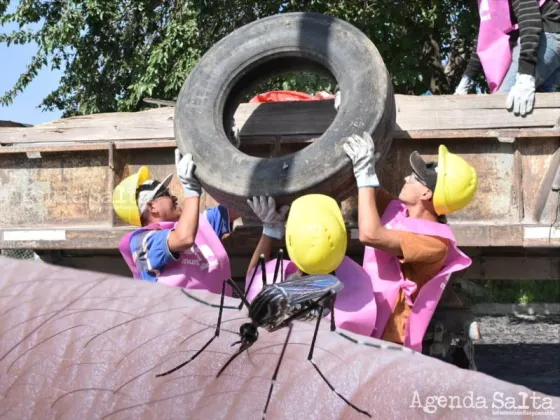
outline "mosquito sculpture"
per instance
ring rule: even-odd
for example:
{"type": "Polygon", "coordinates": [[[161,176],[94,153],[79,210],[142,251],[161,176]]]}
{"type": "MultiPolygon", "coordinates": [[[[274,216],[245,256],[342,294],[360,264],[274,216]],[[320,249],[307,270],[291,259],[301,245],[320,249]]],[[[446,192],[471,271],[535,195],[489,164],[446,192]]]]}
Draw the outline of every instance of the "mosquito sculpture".
{"type": "MultiPolygon", "coordinates": [[[[207,343],[188,360],[168,371],[155,375],[159,377],[169,375],[191,362],[200,354],[219,336],[224,305],[225,288],[226,284],[230,285],[240,297],[242,302],[238,307],[225,307],[231,309],[240,309],[245,305],[249,312],[250,321],[241,325],[239,333],[240,339],[231,345],[241,344],[239,348],[230,358],[219,371],[215,377],[219,377],[232,361],[249,348],[257,341],[259,336],[258,330],[259,326],[271,332],[287,327],[288,331],[271,383],[263,415],[264,420],[269,405],[275,381],[292,331],[293,321],[300,320],[317,319],[316,325],[309,353],[307,358],[331,390],[355,410],[371,418],[368,412],[359,408],[338,392],[321,371],[313,360],[313,353],[321,319],[326,308],[331,313],[330,326],[331,332],[336,330],[334,315],[334,305],[337,293],[341,291],[344,285],[334,276],[329,274],[315,275],[308,275],[284,281],[283,268],[283,251],[279,250],[272,283],[267,285],[264,255],[259,257],[259,261],[254,270],[247,291],[253,283],[259,264],[262,272],[263,288],[249,304],[245,295],[231,279],[226,280],[223,284],[216,328],[214,335],[207,343]],[[281,282],[275,283],[280,271],[281,282]]],[[[353,342],[379,348],[404,349],[396,346],[382,346],[359,341],[342,333],[338,333],[353,342]]],[[[193,299],[210,306],[215,306],[202,301],[189,294],[183,288],[183,292],[193,299]]]]}

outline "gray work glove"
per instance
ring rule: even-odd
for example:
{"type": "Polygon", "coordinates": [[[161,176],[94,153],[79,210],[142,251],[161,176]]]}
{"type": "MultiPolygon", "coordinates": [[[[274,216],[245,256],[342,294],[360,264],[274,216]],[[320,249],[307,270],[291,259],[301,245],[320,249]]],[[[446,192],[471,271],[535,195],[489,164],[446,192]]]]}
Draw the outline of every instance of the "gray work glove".
{"type": "Polygon", "coordinates": [[[532,111],[535,98],[535,79],[532,75],[516,73],[516,82],[509,92],[506,103],[506,107],[508,110],[513,108],[513,112],[522,116],[524,116],[532,111]]]}
{"type": "Polygon", "coordinates": [[[177,175],[183,187],[185,197],[201,196],[201,186],[194,173],[196,166],[193,161],[192,154],[188,153],[182,157],[179,149],[175,149],[175,158],[177,175]]]}
{"type": "Polygon", "coordinates": [[[274,197],[258,196],[246,201],[256,215],[263,223],[263,235],[280,240],[284,237],[285,231],[285,221],[286,215],[289,209],[288,205],[282,206],[277,212],[274,197]]]}
{"type": "Polygon", "coordinates": [[[470,90],[474,85],[474,81],[468,77],[469,76],[464,75],[461,80],[454,93],[454,95],[463,95],[468,94],[470,90]]]}
{"type": "Polygon", "coordinates": [[[344,150],[351,160],[353,165],[354,175],[356,179],[358,188],[367,187],[372,187],[376,188],[380,186],[375,169],[375,164],[380,155],[375,153],[375,148],[373,140],[367,132],[364,132],[362,137],[355,134],[350,137],[346,138],[343,147],[344,150]]]}

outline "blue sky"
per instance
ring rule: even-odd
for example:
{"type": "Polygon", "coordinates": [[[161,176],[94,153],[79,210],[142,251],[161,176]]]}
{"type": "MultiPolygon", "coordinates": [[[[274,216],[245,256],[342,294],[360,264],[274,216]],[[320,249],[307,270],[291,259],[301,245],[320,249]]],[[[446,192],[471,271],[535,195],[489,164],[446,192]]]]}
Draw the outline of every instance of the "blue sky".
{"type": "MultiPolygon", "coordinates": [[[[0,120],[8,120],[35,125],[51,121],[60,118],[61,111],[43,112],[38,106],[44,97],[57,87],[62,74],[61,70],[54,72],[45,66],[23,92],[19,94],[10,106],[0,106],[0,120]]],[[[25,70],[27,65],[37,49],[37,45],[33,43],[22,45],[12,45],[8,47],[4,44],[0,44],[0,66],[1,70],[0,85],[0,95],[11,89],[21,73],[25,70]]],[[[12,24],[0,27],[0,33],[6,33],[18,29],[17,25],[12,24]]],[[[11,0],[8,11],[12,12],[19,1],[11,0]]]]}

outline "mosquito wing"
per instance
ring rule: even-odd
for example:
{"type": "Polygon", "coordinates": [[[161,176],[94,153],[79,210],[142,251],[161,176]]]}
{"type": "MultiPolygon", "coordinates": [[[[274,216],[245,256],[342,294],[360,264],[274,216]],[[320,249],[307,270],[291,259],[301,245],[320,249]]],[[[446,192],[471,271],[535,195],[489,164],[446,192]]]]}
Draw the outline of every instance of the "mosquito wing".
{"type": "Polygon", "coordinates": [[[288,296],[288,305],[295,305],[302,302],[318,299],[326,294],[330,290],[334,290],[336,294],[345,286],[335,276],[327,274],[322,274],[320,275],[310,275],[276,284],[276,286],[283,289],[288,296]]]}

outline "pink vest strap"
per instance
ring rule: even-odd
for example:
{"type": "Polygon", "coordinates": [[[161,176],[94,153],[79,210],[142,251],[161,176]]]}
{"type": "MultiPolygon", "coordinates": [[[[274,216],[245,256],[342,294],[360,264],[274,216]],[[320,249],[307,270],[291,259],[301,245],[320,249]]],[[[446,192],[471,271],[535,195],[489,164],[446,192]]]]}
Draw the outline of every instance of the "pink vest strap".
{"type": "MultiPolygon", "coordinates": [[[[230,263],[224,247],[212,228],[205,215],[199,214],[199,225],[194,245],[181,253],[177,261],[170,262],[158,276],[158,282],[172,286],[190,289],[204,289],[221,295],[222,285],[225,280],[231,277],[230,263]]],[[[119,249],[135,278],[141,277],[130,249],[130,242],[132,235],[140,231],[156,229],[173,229],[177,222],[158,222],[129,233],[122,238],[119,244],[119,249]]],[[[228,296],[233,295],[229,285],[225,290],[228,296]]]]}
{"type": "Polygon", "coordinates": [[[477,53],[481,62],[491,94],[496,92],[500,86],[510,66],[512,58],[512,54],[509,39],[510,33],[517,28],[517,25],[513,25],[510,18],[509,5],[509,0],[478,0],[480,19],[477,48],[477,53]]]}

